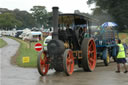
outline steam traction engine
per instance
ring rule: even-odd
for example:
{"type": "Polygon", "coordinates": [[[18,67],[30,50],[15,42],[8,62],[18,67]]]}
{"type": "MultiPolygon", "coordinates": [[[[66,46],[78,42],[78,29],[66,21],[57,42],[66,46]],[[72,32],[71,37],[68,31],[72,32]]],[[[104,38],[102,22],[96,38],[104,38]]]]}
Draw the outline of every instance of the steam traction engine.
{"type": "Polygon", "coordinates": [[[96,49],[95,40],[94,42],[93,38],[85,38],[85,31],[81,28],[78,26],[82,26],[84,27],[85,23],[87,26],[88,22],[89,22],[87,17],[81,15],[75,14],[58,14],[58,7],[53,7],[53,25],[54,31],[52,35],[52,40],[49,41],[47,46],[47,50],[42,50],[39,54],[37,61],[37,65],[39,73],[43,76],[46,75],[49,69],[54,69],[58,72],[63,72],[63,71],[69,76],[73,73],[74,69],[74,65],[76,64],[84,69],[84,71],[90,71],[90,72],[94,71],[94,70],[96,66],[96,49]],[[71,27],[72,25],[72,29],[66,28],[67,25],[71,27]]]}

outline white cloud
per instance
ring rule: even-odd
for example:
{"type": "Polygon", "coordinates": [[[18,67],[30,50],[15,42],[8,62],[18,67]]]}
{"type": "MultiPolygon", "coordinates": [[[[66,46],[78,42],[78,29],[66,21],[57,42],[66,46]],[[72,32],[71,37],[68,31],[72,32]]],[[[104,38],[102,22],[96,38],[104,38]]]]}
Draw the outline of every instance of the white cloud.
{"type": "MultiPolygon", "coordinates": [[[[41,5],[46,7],[48,11],[52,11],[52,7],[54,6],[58,6],[60,11],[66,13],[73,13],[75,9],[76,10],[80,10],[82,12],[91,12],[89,7],[86,3],[87,0],[0,0],[0,8],[4,8],[13,9],[17,8],[21,10],[25,10],[29,11],[34,5],[41,5]]],[[[94,8],[94,5],[93,6],[94,8]]]]}

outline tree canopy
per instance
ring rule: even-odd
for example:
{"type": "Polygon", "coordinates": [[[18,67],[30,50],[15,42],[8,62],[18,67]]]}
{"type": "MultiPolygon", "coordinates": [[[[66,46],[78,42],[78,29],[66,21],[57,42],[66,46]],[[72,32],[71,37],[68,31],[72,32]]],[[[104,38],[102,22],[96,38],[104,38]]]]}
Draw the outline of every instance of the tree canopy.
{"type": "MultiPolygon", "coordinates": [[[[88,0],[88,4],[96,3],[96,5],[98,8],[107,12],[107,14],[110,14],[113,18],[114,20],[118,25],[120,29],[118,30],[128,29],[128,22],[127,24],[128,20],[128,17],[127,19],[128,15],[128,9],[127,11],[128,7],[128,3],[127,5],[128,1],[128,0],[88,0]]],[[[95,11],[94,12],[98,9],[97,8],[93,10],[95,11]]]]}
{"type": "Polygon", "coordinates": [[[31,14],[26,11],[20,11],[19,9],[15,9],[12,13],[17,17],[15,18],[23,23],[21,27],[22,28],[31,28],[36,26],[37,24],[33,17],[32,18],[32,14],[31,14]]]}
{"type": "Polygon", "coordinates": [[[46,27],[48,22],[48,13],[46,9],[45,10],[45,6],[33,6],[32,10],[31,8],[32,14],[32,15],[38,23],[38,24],[41,28],[42,25],[44,25],[44,27],[46,27]]]}
{"type": "Polygon", "coordinates": [[[20,27],[22,24],[22,22],[16,19],[16,18],[13,14],[9,13],[2,13],[4,14],[0,14],[0,29],[11,29],[17,26],[18,27],[20,27]]]}

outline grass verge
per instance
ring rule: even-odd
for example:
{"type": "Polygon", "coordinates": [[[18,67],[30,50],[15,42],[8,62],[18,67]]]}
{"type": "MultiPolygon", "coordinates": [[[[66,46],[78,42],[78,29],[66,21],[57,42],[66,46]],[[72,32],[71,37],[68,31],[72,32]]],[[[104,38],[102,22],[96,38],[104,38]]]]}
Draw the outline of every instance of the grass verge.
{"type": "Polygon", "coordinates": [[[1,48],[7,45],[7,44],[4,40],[0,38],[0,48],[1,48]]]}
{"type": "MultiPolygon", "coordinates": [[[[12,57],[16,59],[15,60],[13,58],[13,61],[15,61],[15,62],[18,66],[25,67],[36,67],[37,65],[37,57],[38,53],[39,52],[35,51],[34,46],[37,42],[31,42],[31,47],[29,46],[29,42],[26,42],[20,39],[15,38],[11,37],[13,39],[19,42],[20,44],[19,50],[18,50],[16,55],[12,57]],[[23,62],[23,57],[29,57],[29,62],[25,62],[27,63],[23,62]]],[[[41,41],[40,43],[42,43],[41,41]]]]}

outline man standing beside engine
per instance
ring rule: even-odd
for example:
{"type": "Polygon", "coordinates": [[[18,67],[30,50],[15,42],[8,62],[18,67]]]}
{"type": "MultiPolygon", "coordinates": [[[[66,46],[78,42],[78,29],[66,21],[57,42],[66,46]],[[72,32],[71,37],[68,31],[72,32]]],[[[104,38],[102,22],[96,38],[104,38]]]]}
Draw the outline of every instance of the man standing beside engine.
{"type": "Polygon", "coordinates": [[[120,64],[122,63],[124,65],[124,69],[125,69],[124,73],[127,73],[128,72],[126,64],[127,61],[126,60],[125,50],[123,44],[121,44],[121,40],[118,40],[118,43],[117,46],[118,44],[117,49],[118,53],[117,54],[117,69],[116,73],[120,73],[120,64]]]}

